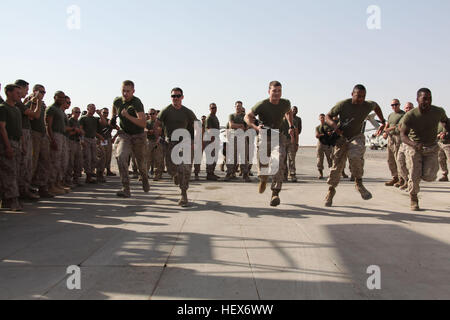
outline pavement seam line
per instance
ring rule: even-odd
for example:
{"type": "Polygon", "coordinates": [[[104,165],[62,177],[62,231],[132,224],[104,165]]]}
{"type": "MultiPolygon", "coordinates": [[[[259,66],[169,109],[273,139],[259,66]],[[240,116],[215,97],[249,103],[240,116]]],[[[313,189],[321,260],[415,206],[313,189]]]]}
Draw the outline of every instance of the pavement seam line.
{"type": "Polygon", "coordinates": [[[244,245],[244,249],[246,253],[247,258],[250,269],[255,287],[256,292],[258,297],[258,300],[262,300],[259,292],[255,276],[252,264],[251,263],[244,235],[243,230],[243,226],[240,224],[239,224],[241,232],[241,237],[244,245]]]}
{"type": "Polygon", "coordinates": [[[149,298],[149,300],[151,300],[155,293],[163,276],[165,269],[166,271],[167,266],[180,237],[182,231],[188,219],[188,217],[187,215],[177,235],[177,237],[173,246],[163,266],[160,274],[155,284],[151,294],[149,298]]]}

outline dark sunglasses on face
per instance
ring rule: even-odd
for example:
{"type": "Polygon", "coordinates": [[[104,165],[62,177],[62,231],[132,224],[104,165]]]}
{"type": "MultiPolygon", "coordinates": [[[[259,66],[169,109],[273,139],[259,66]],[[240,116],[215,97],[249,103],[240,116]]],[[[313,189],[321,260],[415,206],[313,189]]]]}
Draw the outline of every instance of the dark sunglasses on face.
{"type": "Polygon", "coordinates": [[[392,104],[391,107],[401,106],[400,105],[400,104],[392,104]]]}
{"type": "Polygon", "coordinates": [[[157,113],[150,113],[150,115],[155,115],[157,113]]]}
{"type": "Polygon", "coordinates": [[[170,97],[175,98],[180,98],[183,96],[179,94],[177,95],[173,95],[170,97]]]}

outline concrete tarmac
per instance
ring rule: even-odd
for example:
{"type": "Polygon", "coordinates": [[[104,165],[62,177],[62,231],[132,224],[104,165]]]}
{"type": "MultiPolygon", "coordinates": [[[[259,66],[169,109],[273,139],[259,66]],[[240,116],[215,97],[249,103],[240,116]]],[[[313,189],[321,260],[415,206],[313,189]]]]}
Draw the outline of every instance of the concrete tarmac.
{"type": "Polygon", "coordinates": [[[324,208],[324,199],[328,188],[325,181],[316,180],[315,148],[303,148],[297,159],[299,184],[286,183],[281,194],[282,205],[277,208],[270,207],[270,189],[263,196],[257,193],[257,179],[248,185],[242,182],[206,182],[204,170],[201,182],[192,182],[189,192],[190,208],[182,209],[177,206],[179,191],[167,177],[161,182],[153,182],[150,193],[145,195],[137,180],[133,180],[132,199],[119,199],[114,194],[120,187],[120,178],[110,178],[108,183],[95,186],[84,186],[65,196],[26,205],[24,214],[0,213],[0,299],[247,299],[251,300],[356,299],[450,299],[450,183],[422,183],[421,212],[410,212],[408,194],[383,185],[390,178],[385,151],[367,151],[365,186],[375,195],[371,201],[364,201],[354,188],[354,184],[345,179],[338,188],[333,208],[324,208]],[[73,265],[81,267],[81,290],[69,290],[67,268],[73,265]],[[381,289],[369,290],[367,283],[373,284],[377,274],[367,273],[370,266],[379,266],[379,282],[381,289]]]}

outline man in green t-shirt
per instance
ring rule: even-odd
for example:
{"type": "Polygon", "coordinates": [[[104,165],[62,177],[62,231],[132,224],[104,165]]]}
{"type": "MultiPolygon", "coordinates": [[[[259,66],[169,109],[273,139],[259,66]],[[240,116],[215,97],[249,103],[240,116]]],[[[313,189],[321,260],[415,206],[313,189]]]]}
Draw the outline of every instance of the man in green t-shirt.
{"type": "Polygon", "coordinates": [[[449,131],[445,130],[444,126],[440,123],[438,129],[438,142],[440,147],[439,156],[439,161],[441,169],[443,172],[443,177],[438,181],[443,182],[447,182],[449,181],[448,174],[448,167],[447,162],[450,161],[450,136],[449,131]]]}
{"type": "Polygon", "coordinates": [[[398,99],[394,99],[391,103],[391,105],[393,112],[389,115],[386,128],[384,132],[388,137],[388,144],[387,148],[388,152],[388,165],[392,176],[392,180],[386,183],[385,185],[390,187],[396,185],[400,180],[397,165],[397,159],[399,150],[401,143],[400,132],[398,129],[398,125],[400,121],[405,114],[405,112],[400,109],[401,104],[398,99]]]}
{"type": "Polygon", "coordinates": [[[96,110],[96,106],[93,104],[88,104],[87,109],[88,113],[79,120],[80,127],[84,134],[82,145],[84,165],[84,170],[86,174],[86,183],[94,183],[97,181],[92,177],[96,176],[95,171],[97,167],[97,178],[98,182],[104,182],[103,171],[104,170],[98,169],[97,144],[97,139],[104,140],[104,139],[99,133],[101,128],[107,125],[107,122],[101,112],[96,110]],[[101,117],[93,117],[96,113],[101,117]]]}
{"type": "Polygon", "coordinates": [[[32,110],[21,101],[28,95],[29,87],[29,83],[23,80],[18,80],[14,83],[19,86],[21,89],[20,101],[16,105],[22,113],[22,148],[24,151],[21,156],[20,168],[19,187],[20,196],[22,199],[33,200],[38,200],[40,197],[30,191],[32,179],[32,159],[33,149],[31,133],[31,127],[30,120],[39,116],[40,110],[32,110]]]}
{"type": "Polygon", "coordinates": [[[157,120],[157,115],[156,110],[152,108],[149,113],[150,118],[147,122],[146,130],[147,134],[148,142],[148,148],[147,167],[146,171],[149,172],[151,167],[154,169],[154,181],[159,181],[162,177],[164,169],[164,158],[163,147],[160,140],[161,135],[162,131],[160,127],[159,130],[155,130],[155,124],[157,120]]]}
{"type": "Polygon", "coordinates": [[[411,198],[411,210],[416,211],[420,210],[419,205],[418,194],[420,191],[420,180],[430,182],[437,180],[437,173],[439,169],[438,157],[439,145],[437,144],[438,126],[440,121],[447,131],[450,131],[450,123],[448,118],[444,109],[432,105],[432,93],[428,88],[423,88],[418,91],[417,100],[419,107],[411,111],[404,116],[401,132],[402,141],[406,144],[407,165],[410,173],[408,190],[411,198]]]}
{"type": "Polygon", "coordinates": [[[64,111],[62,109],[66,105],[65,93],[61,91],[57,91],[54,96],[54,104],[47,108],[45,115],[47,132],[50,142],[51,153],[50,162],[49,189],[50,193],[57,195],[65,194],[69,191],[58,184],[62,179],[63,175],[61,166],[63,159],[63,151],[64,135],[66,128],[64,111]]]}
{"type": "Polygon", "coordinates": [[[113,117],[119,116],[120,120],[120,129],[115,144],[115,153],[117,160],[123,187],[121,191],[117,192],[117,196],[127,198],[131,197],[129,171],[129,160],[132,153],[135,156],[140,176],[142,180],[144,192],[148,193],[150,190],[150,186],[148,178],[148,172],[146,172],[147,135],[144,131],[147,125],[144,107],[140,99],[134,96],[135,90],[135,84],[128,80],[123,82],[122,89],[122,96],[115,99],[113,103],[113,117]]]}
{"type": "MultiPolygon", "coordinates": [[[[195,156],[191,153],[191,160],[187,163],[183,162],[179,165],[175,165],[172,158],[172,151],[179,142],[172,140],[172,135],[174,131],[180,129],[189,130],[189,128],[194,128],[194,122],[198,120],[194,113],[189,109],[182,105],[182,102],[184,98],[183,90],[180,88],[174,88],[171,93],[172,104],[167,107],[159,113],[158,120],[155,125],[157,131],[163,126],[165,131],[165,135],[168,142],[167,159],[166,157],[167,168],[170,175],[173,176],[174,183],[180,187],[181,193],[181,198],[178,204],[183,207],[188,207],[188,202],[187,191],[189,187],[189,182],[192,170],[192,160],[195,156]]],[[[193,152],[193,136],[191,136],[191,141],[185,142],[191,144],[193,152]]]]}
{"type": "MultiPolygon", "coordinates": [[[[227,171],[225,181],[229,181],[236,176],[237,168],[239,167],[245,182],[250,182],[249,171],[249,165],[247,157],[243,160],[244,159],[238,159],[238,149],[239,147],[238,142],[238,138],[235,134],[237,130],[247,131],[248,127],[245,121],[245,115],[242,102],[238,100],[235,104],[236,112],[230,115],[229,116],[227,135],[228,142],[227,147],[233,143],[234,154],[229,154],[228,150],[226,151],[227,157],[227,171]],[[229,157],[233,157],[230,160],[229,157]]],[[[245,145],[245,152],[248,153],[248,143],[246,138],[245,145]]]]}
{"type": "Polygon", "coordinates": [[[71,183],[75,186],[80,186],[79,178],[81,174],[83,166],[83,161],[81,143],[81,139],[83,132],[80,127],[79,120],[81,113],[81,109],[75,106],[72,110],[72,114],[69,120],[68,124],[70,128],[69,135],[69,143],[70,155],[68,169],[68,175],[70,175],[72,179],[71,183]]]}
{"type": "MultiPolygon", "coordinates": [[[[210,104],[210,115],[207,117],[206,122],[205,128],[208,133],[211,133],[211,130],[220,130],[220,124],[219,120],[216,115],[217,113],[217,106],[215,103],[211,103],[213,104],[210,104]]],[[[215,174],[215,169],[217,164],[218,156],[215,152],[211,155],[215,158],[215,161],[211,164],[207,163],[206,167],[207,175],[207,180],[210,181],[218,181],[219,177],[215,174]]],[[[215,138],[217,137],[212,137],[211,141],[206,142],[205,144],[205,148],[211,144],[215,144],[215,138]]]]}
{"type": "MultiPolygon", "coordinates": [[[[406,146],[402,141],[397,155],[397,168],[400,180],[397,184],[393,185],[401,190],[406,190],[408,187],[409,176],[409,172],[406,163],[406,146]]],[[[404,108],[405,114],[414,109],[414,105],[410,102],[407,102],[404,108]]],[[[404,117],[398,122],[398,129],[400,133],[400,131],[403,123],[404,117]]]]}
{"type": "Polygon", "coordinates": [[[48,191],[48,185],[50,173],[50,144],[46,129],[45,117],[46,107],[43,100],[46,93],[45,87],[37,83],[33,88],[33,94],[29,98],[26,104],[29,108],[37,113],[37,117],[30,120],[31,131],[33,151],[32,156],[32,185],[39,187],[39,196],[42,198],[52,198],[56,196],[48,191]]]}
{"type": "Polygon", "coordinates": [[[319,117],[320,125],[316,127],[316,138],[318,139],[317,150],[317,166],[319,173],[318,179],[321,180],[325,177],[323,176],[324,166],[324,161],[325,157],[327,158],[328,168],[331,169],[333,165],[332,157],[333,149],[335,142],[334,138],[333,129],[326,124],[325,119],[325,114],[321,114],[319,117]]]}
{"type": "Polygon", "coordinates": [[[6,101],[0,105],[0,195],[2,195],[2,208],[8,208],[14,211],[20,211],[23,209],[18,199],[19,195],[19,175],[21,154],[22,124],[22,115],[20,110],[15,105],[20,102],[21,88],[16,85],[12,84],[5,87],[6,101]]]}
{"type": "Polygon", "coordinates": [[[362,85],[356,85],[352,92],[352,98],[340,102],[330,111],[326,117],[327,124],[340,136],[337,141],[334,151],[334,162],[328,182],[330,186],[325,201],[325,206],[331,207],[336,193],[336,187],[338,186],[347,158],[349,159],[351,173],[355,180],[357,190],[365,201],[372,198],[372,194],[363,186],[364,164],[364,157],[366,150],[366,140],[363,131],[363,125],[369,114],[374,110],[382,124],[378,131],[377,135],[384,130],[386,123],[381,109],[377,103],[372,101],[366,101],[366,88],[362,85]],[[339,115],[339,125],[332,119],[339,115]]]}
{"type": "Polygon", "coordinates": [[[293,121],[295,129],[294,139],[290,139],[288,136],[287,157],[286,173],[288,173],[288,177],[293,183],[297,182],[296,171],[296,159],[299,148],[299,137],[302,132],[302,119],[297,116],[298,112],[298,107],[294,106],[292,109],[293,115],[293,121]]]}
{"type": "Polygon", "coordinates": [[[288,121],[289,128],[288,132],[290,137],[294,140],[295,130],[290,100],[282,99],[282,85],[279,81],[274,81],[269,84],[269,98],[260,102],[255,105],[245,118],[247,125],[251,128],[255,129],[258,134],[258,147],[257,151],[258,165],[258,174],[260,178],[259,192],[264,194],[269,174],[269,165],[274,165],[273,161],[277,162],[275,168],[278,163],[278,171],[272,174],[272,196],[270,205],[274,207],[279,206],[281,202],[279,195],[282,189],[285,167],[286,156],[285,145],[289,142],[285,135],[280,132],[284,118],[288,121]],[[267,151],[273,152],[278,146],[271,146],[272,134],[278,135],[278,145],[279,155],[278,159],[271,159],[269,163],[263,164],[261,160],[267,159],[266,155],[263,156],[262,151],[266,149],[262,144],[264,140],[263,136],[266,132],[268,136],[267,141],[267,151]],[[260,121],[260,126],[255,125],[256,116],[258,116],[260,121]]]}

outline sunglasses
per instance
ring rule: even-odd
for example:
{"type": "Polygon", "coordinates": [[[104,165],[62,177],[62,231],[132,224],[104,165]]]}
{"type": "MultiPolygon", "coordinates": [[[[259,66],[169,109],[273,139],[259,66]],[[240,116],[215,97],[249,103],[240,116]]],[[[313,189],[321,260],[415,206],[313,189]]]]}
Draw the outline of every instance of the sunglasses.
{"type": "Polygon", "coordinates": [[[155,115],[157,113],[150,113],[150,115],[155,115]]]}
{"type": "Polygon", "coordinates": [[[392,104],[391,107],[401,106],[400,105],[400,104],[392,104]]]}
{"type": "Polygon", "coordinates": [[[183,96],[180,94],[176,95],[173,95],[170,97],[175,98],[180,98],[183,96]]]}
{"type": "Polygon", "coordinates": [[[77,114],[80,114],[82,112],[79,111],[77,111],[73,113],[77,114]]]}

